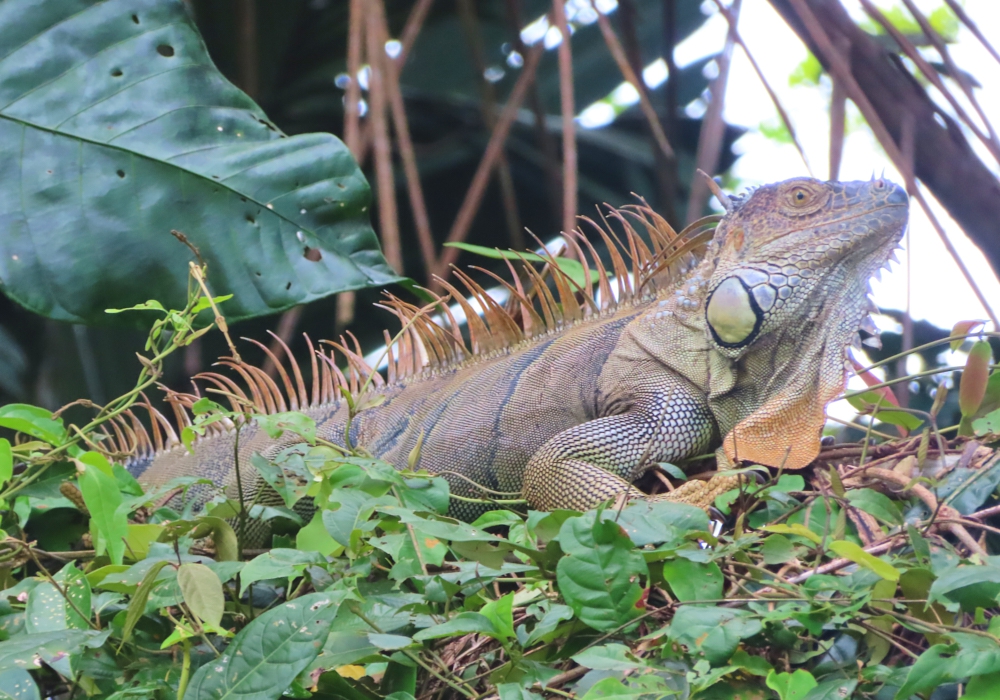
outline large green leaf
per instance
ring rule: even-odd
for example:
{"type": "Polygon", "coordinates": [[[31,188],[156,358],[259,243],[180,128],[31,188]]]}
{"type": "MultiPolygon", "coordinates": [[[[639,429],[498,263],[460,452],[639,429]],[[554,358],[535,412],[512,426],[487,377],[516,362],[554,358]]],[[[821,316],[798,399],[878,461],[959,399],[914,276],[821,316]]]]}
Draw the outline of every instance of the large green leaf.
{"type": "Polygon", "coordinates": [[[283,604],[261,615],[240,632],[221,657],[202,666],[192,678],[185,697],[252,700],[276,699],[284,692],[299,673],[311,663],[323,646],[343,595],[324,593],[313,593],[283,604]]]}
{"type": "Polygon", "coordinates": [[[0,5],[0,250],[0,281],[6,293],[33,311],[65,321],[106,321],[105,308],[127,306],[154,297],[177,309],[185,303],[190,250],[171,235],[172,228],[183,232],[208,262],[213,292],[236,294],[224,309],[231,321],[272,312],[338,292],[396,280],[383,259],[369,221],[370,188],[343,144],[329,133],[287,137],[275,128],[252,100],[222,77],[209,58],[204,45],[181,0],[8,0],[0,5]]]}
{"type": "Polygon", "coordinates": [[[641,614],[644,603],[644,591],[638,580],[648,575],[647,565],[618,523],[608,520],[596,520],[592,512],[581,517],[568,519],[560,529],[559,542],[566,556],[559,560],[557,567],[557,579],[560,591],[581,621],[595,629],[604,631],[616,628],[641,614]]]}

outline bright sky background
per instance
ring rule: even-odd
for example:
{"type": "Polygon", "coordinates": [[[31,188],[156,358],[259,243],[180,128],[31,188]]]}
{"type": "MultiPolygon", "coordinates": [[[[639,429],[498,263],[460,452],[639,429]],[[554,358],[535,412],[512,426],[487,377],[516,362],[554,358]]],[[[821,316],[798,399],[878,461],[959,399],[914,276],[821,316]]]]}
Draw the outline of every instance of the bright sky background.
{"type": "MultiPolygon", "coordinates": [[[[829,173],[829,93],[827,87],[789,86],[789,73],[808,55],[805,46],[767,1],[744,0],[738,30],[788,113],[816,176],[825,179],[829,173]]],[[[905,309],[907,301],[907,264],[911,272],[910,315],[949,330],[958,319],[986,318],[986,313],[917,203],[912,207],[908,251],[899,255],[901,263],[873,284],[874,300],[883,309],[905,309]]],[[[760,123],[778,123],[778,114],[742,50],[735,48],[725,103],[725,121],[751,130],[735,144],[741,154],[732,171],[743,185],[758,185],[808,173],[794,145],[776,143],[758,131],[760,123]]],[[[983,108],[992,122],[1000,127],[1000,66],[963,25],[954,44],[949,47],[955,61],[975,75],[983,87],[977,92],[983,108]]],[[[901,183],[900,177],[866,125],[850,132],[846,139],[839,179],[868,179],[875,171],[901,183]]],[[[1000,311],[1000,283],[981,253],[939,206],[936,214],[986,298],[1000,311]]],[[[726,20],[716,12],[696,34],[678,48],[677,63],[684,65],[723,46],[727,27],[726,20]]],[[[1000,46],[1000,3],[993,0],[967,0],[964,4],[967,12],[995,47],[1000,46]]],[[[856,20],[866,18],[858,2],[843,0],[856,20]]],[[[944,4],[938,0],[916,3],[926,13],[944,4]]],[[[860,120],[856,108],[849,102],[848,122],[860,120]]],[[[996,172],[998,163],[985,156],[982,160],[996,172]]],[[[883,9],[894,2],[875,2],[883,9]]],[[[714,3],[707,2],[703,9],[714,10],[714,3]]],[[[928,200],[934,197],[925,189],[928,200]]]]}

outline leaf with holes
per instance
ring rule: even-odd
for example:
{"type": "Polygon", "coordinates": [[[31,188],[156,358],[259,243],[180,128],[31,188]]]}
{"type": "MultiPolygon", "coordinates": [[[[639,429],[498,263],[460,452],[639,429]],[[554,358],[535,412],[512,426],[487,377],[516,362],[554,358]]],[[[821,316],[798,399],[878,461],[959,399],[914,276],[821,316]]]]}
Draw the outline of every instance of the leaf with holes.
{"type": "Polygon", "coordinates": [[[186,696],[194,698],[279,698],[301,671],[309,665],[323,647],[344,593],[313,593],[283,604],[259,616],[239,633],[219,659],[205,663],[192,677],[186,696]]]}
{"type": "MultiPolygon", "coordinates": [[[[138,304],[154,296],[168,308],[183,308],[187,298],[188,264],[193,252],[170,233],[178,229],[210,265],[212,291],[236,295],[224,307],[230,321],[271,313],[345,290],[384,284],[398,279],[384,261],[369,222],[370,188],[344,144],[330,134],[283,135],[249,97],[226,80],[213,64],[189,12],[182,0],[125,0],[115,1],[7,0],[0,9],[0,171],[0,276],[6,293],[31,310],[56,319],[75,322],[110,322],[103,309],[138,304]]],[[[144,322],[148,315],[127,314],[121,322],[144,322]]]]}

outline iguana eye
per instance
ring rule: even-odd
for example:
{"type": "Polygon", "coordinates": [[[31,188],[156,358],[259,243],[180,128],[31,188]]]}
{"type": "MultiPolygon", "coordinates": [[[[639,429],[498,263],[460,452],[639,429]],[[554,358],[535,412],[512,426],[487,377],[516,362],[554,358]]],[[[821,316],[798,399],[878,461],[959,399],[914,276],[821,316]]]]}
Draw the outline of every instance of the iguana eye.
{"type": "Polygon", "coordinates": [[[738,277],[729,277],[717,286],[710,296],[706,311],[707,322],[714,339],[719,345],[729,348],[736,348],[744,346],[753,340],[759,328],[763,314],[743,282],[738,277]]]}

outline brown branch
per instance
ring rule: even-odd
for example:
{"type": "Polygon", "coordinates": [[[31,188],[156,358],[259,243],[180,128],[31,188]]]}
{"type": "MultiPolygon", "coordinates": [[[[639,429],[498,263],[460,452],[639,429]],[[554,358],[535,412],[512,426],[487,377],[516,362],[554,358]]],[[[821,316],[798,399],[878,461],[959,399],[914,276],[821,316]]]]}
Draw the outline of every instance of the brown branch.
{"type": "Polygon", "coordinates": [[[671,160],[675,158],[675,153],[664,132],[654,108],[649,99],[648,91],[645,84],[640,80],[630,64],[623,47],[605,15],[595,9],[597,13],[599,26],[606,44],[625,80],[631,84],[636,90],[640,100],[640,106],[659,148],[665,157],[671,160]]]}
{"type": "Polygon", "coordinates": [[[572,231],[576,225],[577,201],[577,185],[578,171],[575,126],[575,110],[573,88],[573,73],[571,39],[565,13],[565,0],[553,0],[553,16],[555,25],[560,31],[562,38],[558,48],[558,56],[560,87],[560,97],[562,120],[563,158],[563,184],[562,231],[572,231]]]}
{"type": "Polygon", "coordinates": [[[403,66],[408,55],[422,27],[428,13],[434,0],[418,0],[411,10],[400,36],[401,51],[396,60],[398,66],[403,66]]]}
{"type": "MultiPolygon", "coordinates": [[[[735,39],[733,28],[736,26],[742,0],[734,0],[729,12],[733,17],[723,51],[716,60],[718,74],[710,86],[710,102],[702,121],[696,157],[696,168],[710,174],[716,171],[725,133],[725,124],[723,120],[724,100],[735,39]]],[[[700,218],[710,192],[705,178],[695,177],[691,185],[686,215],[686,219],[689,224],[700,218]]]]}
{"type": "Polygon", "coordinates": [[[989,41],[982,33],[977,24],[971,19],[960,5],[954,0],[945,0],[946,3],[959,19],[963,23],[966,25],[998,63],[1000,63],[1000,56],[989,41]]]}
{"type": "Polygon", "coordinates": [[[802,159],[808,173],[813,174],[811,166],[798,138],[793,125],[777,94],[770,85],[755,58],[745,43],[737,28],[737,22],[731,11],[719,0],[713,0],[726,19],[735,42],[740,46],[770,98],[802,159]]]}
{"type": "Polygon", "coordinates": [[[358,82],[358,75],[361,65],[363,50],[364,17],[362,8],[363,0],[350,0],[347,67],[349,81],[346,89],[344,111],[344,140],[345,144],[357,161],[361,161],[359,120],[360,116],[360,86],[358,82]]]}
{"type": "MultiPolygon", "coordinates": [[[[534,80],[538,64],[544,51],[544,46],[540,42],[529,49],[523,69],[503,109],[475,173],[449,234],[448,242],[460,242],[465,239],[480,205],[491,172],[529,87],[534,80]]],[[[440,256],[437,274],[442,277],[446,275],[450,267],[457,260],[460,250],[453,247],[446,247],[440,256]]]]}
{"type": "Polygon", "coordinates": [[[859,108],[881,144],[904,177],[910,194],[920,203],[939,236],[995,324],[997,317],[948,238],[916,184],[916,177],[924,182],[983,252],[995,270],[1000,270],[1000,243],[995,224],[1000,218],[1000,183],[973,152],[957,124],[934,104],[916,81],[901,65],[897,58],[877,44],[855,24],[837,0],[816,0],[809,4],[802,0],[770,0],[834,77],[843,81],[849,96],[859,108]],[[916,119],[915,141],[918,146],[914,168],[908,168],[890,131],[901,134],[903,115],[908,112],[916,119]],[[845,57],[836,51],[827,30],[848,40],[851,61],[858,67],[854,73],[845,57]]]}
{"type": "MultiPolygon", "coordinates": [[[[900,48],[913,62],[929,82],[939,90],[955,111],[957,115],[990,151],[1000,161],[1000,151],[997,147],[996,136],[982,111],[978,110],[981,117],[990,131],[990,135],[984,134],[966,112],[944,83],[938,71],[927,62],[912,43],[908,40],[870,0],[860,0],[865,12],[882,26],[895,41],[900,48]]],[[[956,66],[949,66],[961,86],[960,73],[956,66]]],[[[918,22],[925,18],[914,8],[910,8],[918,22]]],[[[929,38],[936,35],[929,23],[925,28],[925,33],[930,30],[929,38]]],[[[948,52],[939,47],[943,59],[948,52]]],[[[972,97],[973,106],[979,106],[972,97]]],[[[972,93],[968,91],[967,98],[972,93]]]]}
{"type": "MultiPolygon", "coordinates": [[[[418,241],[427,279],[431,279],[436,263],[436,255],[433,237],[420,181],[419,171],[408,125],[399,79],[399,63],[387,59],[384,63],[385,69],[385,84],[389,99],[390,110],[406,180],[408,196],[414,220],[418,241]]],[[[384,45],[388,38],[388,31],[384,3],[379,0],[377,7],[379,31],[379,41],[384,45]]]]}
{"type": "MultiPolygon", "coordinates": [[[[497,99],[493,84],[486,79],[485,74],[487,69],[480,27],[472,0],[458,0],[457,5],[473,63],[481,96],[481,113],[486,128],[491,131],[495,127],[497,116],[497,99]]],[[[496,162],[496,172],[501,192],[501,197],[508,229],[508,237],[512,248],[520,250],[524,245],[521,223],[519,217],[513,178],[505,153],[501,151],[496,162]]]]}
{"type": "Polygon", "coordinates": [[[386,120],[385,67],[387,56],[382,42],[377,9],[370,4],[365,14],[369,68],[369,113],[372,126],[377,187],[376,191],[379,211],[379,225],[384,255],[390,266],[398,273],[404,272],[398,223],[390,142],[386,120]]]}

